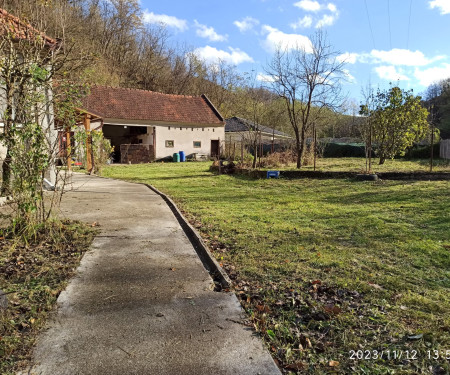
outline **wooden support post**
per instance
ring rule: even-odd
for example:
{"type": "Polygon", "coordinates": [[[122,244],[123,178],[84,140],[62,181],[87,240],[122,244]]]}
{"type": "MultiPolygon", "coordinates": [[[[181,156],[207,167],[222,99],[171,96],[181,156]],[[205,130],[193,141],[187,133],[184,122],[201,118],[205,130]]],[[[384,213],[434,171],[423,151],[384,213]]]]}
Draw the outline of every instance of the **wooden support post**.
{"type": "Polygon", "coordinates": [[[317,136],[315,124],[313,124],[313,139],[314,145],[313,144],[314,159],[314,171],[316,171],[316,166],[317,148],[317,136]]]}
{"type": "Polygon", "coordinates": [[[372,124],[370,124],[369,135],[369,174],[373,173],[372,172],[372,124]]]}
{"type": "Polygon", "coordinates": [[[261,135],[261,131],[259,134],[259,161],[258,166],[260,169],[261,165],[261,158],[263,151],[262,140],[261,135]]]}
{"type": "Polygon", "coordinates": [[[434,142],[434,123],[432,123],[431,126],[431,144],[430,161],[430,172],[434,171],[433,170],[433,166],[434,142]]]}
{"type": "Polygon", "coordinates": [[[93,169],[92,146],[92,138],[90,128],[90,115],[86,114],[85,115],[83,121],[85,129],[86,135],[86,167],[89,174],[91,174],[93,169]]]}
{"type": "Polygon", "coordinates": [[[66,151],[67,165],[68,171],[71,171],[72,169],[72,164],[71,153],[72,155],[71,144],[70,127],[66,128],[66,151]]]}
{"type": "Polygon", "coordinates": [[[271,152],[273,155],[274,151],[274,130],[276,129],[273,129],[272,139],[271,152]]]}

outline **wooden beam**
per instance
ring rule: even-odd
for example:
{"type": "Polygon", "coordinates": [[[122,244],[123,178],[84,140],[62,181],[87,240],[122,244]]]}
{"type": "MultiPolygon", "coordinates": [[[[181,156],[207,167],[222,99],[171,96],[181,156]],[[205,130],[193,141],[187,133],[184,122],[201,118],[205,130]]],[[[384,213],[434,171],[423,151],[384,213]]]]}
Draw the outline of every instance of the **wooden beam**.
{"type": "Polygon", "coordinates": [[[67,127],[66,130],[66,149],[67,165],[68,171],[71,171],[72,169],[71,150],[71,142],[70,127],[67,127]]]}
{"type": "Polygon", "coordinates": [[[83,120],[84,125],[86,134],[86,167],[89,174],[91,174],[93,169],[92,147],[92,138],[90,128],[90,123],[91,117],[89,114],[85,114],[83,120]]]}

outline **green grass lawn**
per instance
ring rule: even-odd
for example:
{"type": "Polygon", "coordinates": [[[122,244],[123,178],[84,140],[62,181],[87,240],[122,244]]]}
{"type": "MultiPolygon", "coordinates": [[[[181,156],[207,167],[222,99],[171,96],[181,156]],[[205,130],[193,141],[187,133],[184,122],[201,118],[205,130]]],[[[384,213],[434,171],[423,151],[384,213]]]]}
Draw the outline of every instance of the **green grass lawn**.
{"type": "MultiPolygon", "coordinates": [[[[430,159],[412,160],[396,159],[392,160],[388,160],[382,165],[377,164],[379,159],[375,158],[372,161],[372,169],[374,173],[391,172],[429,172],[430,164],[430,159]]],[[[333,171],[364,172],[365,170],[365,158],[318,158],[316,164],[316,170],[321,171],[333,171]]],[[[450,172],[450,161],[441,159],[436,159],[433,164],[433,172],[450,172]]],[[[281,169],[291,170],[296,169],[295,163],[286,167],[280,168],[281,169]]],[[[301,168],[304,170],[313,170],[313,165],[308,165],[301,168]]]]}
{"type": "Polygon", "coordinates": [[[446,181],[401,182],[397,181],[359,182],[345,179],[325,180],[304,179],[298,180],[255,180],[242,176],[215,175],[209,172],[210,163],[167,163],[127,166],[112,166],[104,169],[104,176],[151,184],[171,196],[206,240],[215,255],[235,282],[236,292],[248,314],[252,325],[262,334],[269,349],[284,371],[314,374],[340,373],[387,374],[450,373],[450,339],[450,183],[446,181]],[[428,358],[437,355],[432,350],[439,350],[438,359],[428,358]],[[362,354],[368,359],[357,359],[362,354]]]}

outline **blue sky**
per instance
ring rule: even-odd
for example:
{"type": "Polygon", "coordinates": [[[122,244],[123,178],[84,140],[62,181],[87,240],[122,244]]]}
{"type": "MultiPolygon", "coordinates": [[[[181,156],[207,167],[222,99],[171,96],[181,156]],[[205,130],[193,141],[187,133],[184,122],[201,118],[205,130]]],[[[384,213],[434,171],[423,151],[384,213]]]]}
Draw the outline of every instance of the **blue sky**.
{"type": "Polygon", "coordinates": [[[218,57],[237,66],[240,72],[255,70],[263,80],[264,67],[271,58],[273,51],[278,44],[289,45],[308,43],[308,38],[320,27],[327,33],[329,41],[347,62],[345,67],[348,71],[349,82],[344,84],[344,90],[355,100],[360,101],[361,88],[370,84],[375,87],[388,88],[390,82],[398,83],[404,89],[413,89],[416,94],[421,93],[433,82],[450,76],[450,0],[257,0],[232,0],[224,1],[178,0],[162,1],[140,0],[144,13],[144,21],[148,23],[164,23],[171,36],[171,43],[185,43],[193,48],[200,57],[212,62],[218,57]]]}

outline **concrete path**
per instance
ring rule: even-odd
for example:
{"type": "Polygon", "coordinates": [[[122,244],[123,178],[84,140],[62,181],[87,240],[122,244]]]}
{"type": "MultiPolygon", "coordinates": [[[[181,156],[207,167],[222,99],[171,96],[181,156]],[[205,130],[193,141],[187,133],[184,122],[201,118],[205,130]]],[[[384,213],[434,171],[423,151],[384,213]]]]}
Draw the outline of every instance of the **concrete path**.
{"type": "Polygon", "coordinates": [[[40,337],[34,355],[34,365],[29,374],[54,375],[107,375],[147,374],[158,375],[281,374],[259,338],[250,329],[239,323],[244,316],[237,299],[232,293],[213,292],[213,283],[174,216],[162,198],[143,185],[134,184],[76,174],[73,177],[73,189],[64,197],[62,210],[65,216],[91,223],[98,222],[103,233],[96,238],[90,251],[84,256],[77,275],[58,299],[59,308],[48,328],[40,337]]]}

